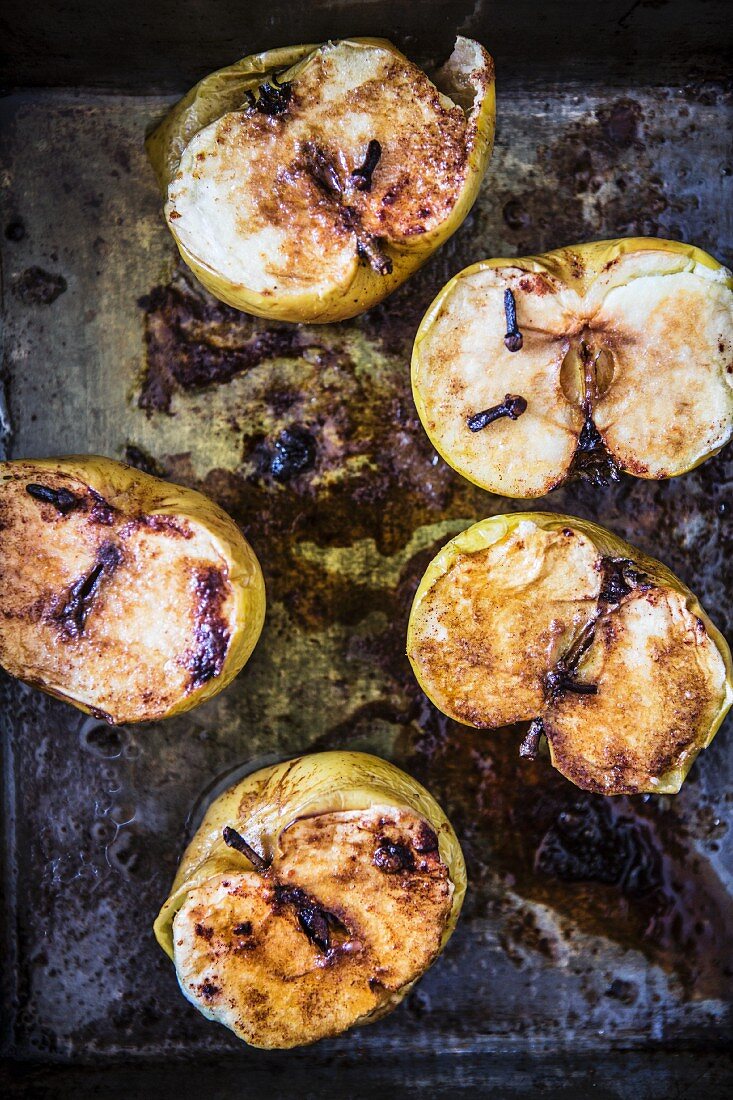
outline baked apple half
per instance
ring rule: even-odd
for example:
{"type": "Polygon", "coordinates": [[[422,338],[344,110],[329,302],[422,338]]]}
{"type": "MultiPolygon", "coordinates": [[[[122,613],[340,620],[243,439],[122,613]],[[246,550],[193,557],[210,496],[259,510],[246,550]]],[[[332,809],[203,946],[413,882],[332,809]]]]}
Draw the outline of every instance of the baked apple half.
{"type": "Polygon", "coordinates": [[[155,923],[156,939],[174,962],[181,991],[206,1017],[222,1023],[247,1042],[258,1047],[285,1048],[306,1044],[376,1019],[392,1010],[440,953],[455,927],[467,884],[461,848],[447,819],[430,794],[409,776],[382,759],[356,752],[326,752],[301,757],[251,774],[213,802],[184,856],[170,894],[155,923]]]}
{"type": "Polygon", "coordinates": [[[409,622],[406,650],[420,685],[437,707],[460,723],[488,729],[529,721],[520,751],[523,756],[535,756],[544,737],[553,766],[579,787],[604,794],[677,793],[699,751],[709,745],[733,701],[732,657],[725,641],[688,588],[664,566],[595,524],[568,516],[538,512],[496,516],[472,526],[447,544],[430,564],[417,591],[409,622]]]}
{"type": "Polygon", "coordinates": [[[454,52],[433,81],[385,39],[360,38],[273,50],[244,59],[203,79],[172,111],[148,140],[148,152],[165,196],[165,217],[183,258],[206,288],[229,305],[261,316],[295,322],[336,321],[356,315],[381,300],[412,273],[457,229],[474,202],[491,152],[495,118],[493,60],[476,41],[458,37],[454,52]]]}
{"type": "Polygon", "coordinates": [[[114,724],[163,718],[189,709],[220,691],[245,664],[261,632],[265,607],[264,585],[258,561],[234,522],[213,502],[197,492],[158,479],[106,458],[88,455],[0,463],[0,664],[11,674],[114,724]]]}
{"type": "Polygon", "coordinates": [[[721,449],[733,434],[733,275],[713,258],[695,247],[653,238],[633,238],[572,246],[535,257],[484,260],[464,270],[445,286],[426,313],[416,337],[412,365],[413,390],[419,416],[434,446],[451,466],[477,485],[504,496],[527,498],[545,494],[575,474],[604,485],[624,471],[642,478],[662,479],[685,473],[721,449]]]}

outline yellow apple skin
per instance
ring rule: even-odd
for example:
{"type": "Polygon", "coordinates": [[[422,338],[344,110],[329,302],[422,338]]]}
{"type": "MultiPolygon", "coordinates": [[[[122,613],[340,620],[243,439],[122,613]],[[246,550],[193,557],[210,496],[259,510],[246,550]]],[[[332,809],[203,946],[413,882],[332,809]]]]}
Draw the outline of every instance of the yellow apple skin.
{"type": "MultiPolygon", "coordinates": [[[[407,632],[406,649],[414,674],[422,690],[431,699],[431,685],[426,682],[415,656],[417,645],[416,622],[421,604],[434,585],[460,556],[480,552],[510,535],[523,521],[529,521],[544,530],[554,532],[570,528],[587,537],[603,556],[630,559],[654,582],[669,588],[683,597],[686,608],[704,624],[705,631],[719,654],[725,669],[724,693],[719,707],[700,742],[676,765],[657,777],[655,783],[647,789],[653,794],[677,794],[699,752],[709,746],[733,703],[733,666],[730,649],[725,639],[712,622],[691,590],[663,564],[597,524],[577,517],[548,512],[519,512],[487,518],[473,525],[448,542],[431,561],[417,589],[412,606],[407,632]]],[[[553,766],[559,765],[551,742],[547,740],[553,766]]],[[[473,725],[453,714],[454,719],[466,725],[473,725]]]]}
{"type": "MultiPolygon", "coordinates": [[[[469,152],[464,183],[450,216],[432,230],[399,242],[385,241],[385,250],[392,263],[392,272],[383,276],[356,259],[347,280],[324,294],[279,291],[276,295],[266,295],[224,277],[182,243],[171,218],[167,221],[183,259],[199,280],[215,297],[236,308],[268,319],[314,323],[335,322],[356,316],[380,302],[429,259],[430,255],[458,229],[474,203],[493,148],[496,109],[493,61],[482,49],[485,70],[475,74],[473,89],[480,103],[469,133],[469,152]]],[[[275,73],[282,84],[296,79],[324,46],[309,44],[272,50],[247,57],[204,78],[173,109],[146,141],[147,152],[164,196],[176,174],[184,151],[196,134],[222,116],[241,107],[246,91],[253,91],[275,73]]],[[[356,48],[379,47],[402,61],[408,61],[386,38],[354,38],[341,41],[356,48]]]]}
{"type": "MultiPolygon", "coordinates": [[[[154,932],[159,944],[174,963],[174,917],[190,899],[200,898],[225,875],[241,881],[241,876],[255,869],[247,856],[227,846],[222,836],[225,826],[233,827],[269,865],[278,848],[280,835],[296,822],[331,814],[394,811],[410,812],[428,823],[438,839],[438,855],[448,874],[453,890],[448,915],[441,933],[438,954],[442,951],[456,925],[466,891],[466,869],[460,846],[450,823],[431,795],[416,781],[387,761],[361,752],[331,751],[299,757],[252,773],[214,800],[183,856],[169,895],[154,924],[154,932]]],[[[387,999],[346,1024],[351,1027],[374,1022],[394,1009],[418,980],[419,976],[391,992],[387,999]]],[[[313,1041],[324,1034],[305,1037],[299,1031],[293,1036],[267,1036],[267,1041],[248,1034],[247,1041],[254,1045],[287,1047],[313,1041]]],[[[191,999],[179,974],[182,991],[191,999]]],[[[298,1010],[279,1006],[287,1014],[298,1010]]],[[[314,985],[312,995],[317,995],[318,984],[314,985]]],[[[343,900],[348,912],[348,895],[343,900]]],[[[234,986],[229,991],[236,997],[234,986]]]]}
{"type": "MultiPolygon", "coordinates": [[[[503,268],[538,276],[547,275],[583,298],[588,294],[601,274],[607,271],[620,259],[634,253],[657,252],[664,254],[665,258],[679,257],[679,268],[674,263],[665,269],[665,274],[690,271],[696,264],[720,277],[715,282],[733,292],[733,274],[712,256],[696,246],[680,242],[648,237],[615,239],[571,245],[536,256],[491,258],[477,262],[458,273],[442,288],[424,315],[417,332],[413,348],[411,370],[413,396],[419,417],[435,449],[447,463],[473,484],[499,495],[525,499],[544,495],[564,482],[570,473],[567,468],[557,470],[556,476],[542,479],[520,492],[507,490],[489,468],[480,473],[467,468],[455,454],[444,446],[431,425],[423,382],[427,346],[437,322],[454,292],[466,280],[478,273],[503,268]]],[[[733,385],[731,385],[727,414],[728,427],[727,438],[719,445],[692,456],[688,462],[670,472],[656,473],[634,463],[620,463],[622,469],[642,478],[677,476],[694,468],[720,451],[733,431],[733,385]]],[[[578,423],[574,427],[576,438],[583,419],[577,409],[578,423]]]]}
{"type": "MultiPolygon", "coordinates": [[[[264,621],[266,600],[263,576],[257,557],[233,520],[214,502],[197,491],[165,481],[103,456],[93,455],[71,455],[40,460],[23,460],[0,463],[0,494],[4,479],[26,478],[30,481],[44,474],[58,474],[89,487],[124,516],[132,518],[144,514],[183,520],[204,529],[226,565],[234,603],[232,620],[234,624],[223,665],[219,674],[185,696],[163,713],[145,714],[138,718],[134,714],[106,715],[109,721],[132,721],[171,717],[189,710],[215,695],[231,682],[248,660],[260,635],[264,621]]],[[[88,713],[97,713],[96,708],[73,694],[53,689],[35,680],[34,685],[88,713]]]]}

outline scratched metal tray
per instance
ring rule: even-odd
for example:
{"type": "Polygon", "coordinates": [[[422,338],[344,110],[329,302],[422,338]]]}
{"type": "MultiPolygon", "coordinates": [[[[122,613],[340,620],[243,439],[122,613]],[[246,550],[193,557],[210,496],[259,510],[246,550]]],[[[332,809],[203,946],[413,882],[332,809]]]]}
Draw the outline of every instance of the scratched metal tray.
{"type": "MultiPolygon", "coordinates": [[[[0,99],[3,357],[0,437],[12,458],[92,451],[127,460],[209,493],[239,521],[263,562],[269,597],[267,625],[254,657],[229,690],[188,715],[148,727],[111,729],[0,674],[4,766],[5,1076],[22,1095],[291,1095],[375,1095],[392,1086],[444,1097],[495,1089],[494,1095],[623,1096],[632,1077],[639,1096],[701,1095],[731,1079],[723,1048],[731,1036],[731,814],[733,758],[730,724],[699,759],[679,797],[601,798],[578,791],[542,762],[520,762],[515,735],[471,732],[438,715],[417,689],[402,650],[411,595],[435,547],[476,518],[525,505],[485,494],[456,476],[431,449],[415,416],[407,378],[412,335],[427,303],[452,273],[483,256],[532,253],[575,241],[636,233],[685,238],[733,262],[731,90],[719,77],[730,22],[723,2],[487,3],[478,2],[265,4],[129,3],[114,10],[77,2],[14,4],[1,36],[10,56],[2,79],[13,92],[0,99]],[[390,34],[419,61],[447,53],[455,29],[479,37],[497,57],[499,112],[496,150],[477,205],[460,231],[406,287],[368,315],[334,327],[276,325],[241,315],[206,296],[178,263],[142,146],[144,131],[197,76],[254,49],[348,33],[390,34]],[[150,928],[201,805],[256,759],[327,747],[366,749],[391,758],[428,785],[447,809],[463,841],[471,883],[462,921],[444,956],[392,1017],[313,1048],[285,1055],[250,1051],[186,1004],[150,928]],[[298,425],[315,437],[316,467],[284,484],[269,475],[273,441],[282,429],[298,425]]],[[[606,491],[574,484],[535,504],[594,518],[667,562],[693,587],[729,638],[733,629],[733,447],[692,473],[666,484],[624,478],[606,491]]]]}

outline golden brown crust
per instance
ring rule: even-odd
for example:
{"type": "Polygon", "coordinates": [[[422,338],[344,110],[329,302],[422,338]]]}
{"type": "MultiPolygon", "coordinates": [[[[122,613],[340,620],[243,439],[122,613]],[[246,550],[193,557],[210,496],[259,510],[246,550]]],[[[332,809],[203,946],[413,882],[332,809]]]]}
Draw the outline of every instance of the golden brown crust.
{"type": "Polygon", "coordinates": [[[446,547],[430,566],[415,598],[408,633],[408,655],[423,689],[443,711],[458,720],[484,729],[520,721],[533,722],[522,750],[524,755],[535,755],[540,735],[545,733],[554,766],[580,787],[607,794],[678,789],[697,753],[710,741],[731,703],[728,649],[690,592],[664,568],[592,524],[540,513],[494,518],[472,528],[446,547]]]}
{"type": "Polygon", "coordinates": [[[264,876],[253,872],[221,873],[190,892],[174,921],[174,957],[182,990],[205,1014],[222,1022],[254,1046],[291,1047],[338,1033],[393,1006],[403,989],[423,973],[437,956],[450,910],[453,887],[437,850],[437,838],[422,818],[387,806],[370,810],[330,813],[295,820],[281,835],[271,868],[264,876]],[[296,890],[332,919],[327,950],[306,933],[291,898],[296,890]]]}
{"type": "Polygon", "coordinates": [[[462,109],[442,96],[422,71],[389,49],[342,42],[318,49],[293,80],[286,112],[271,117],[251,108],[226,114],[196,135],[183,153],[180,167],[169,188],[167,214],[180,241],[195,258],[233,280],[264,294],[324,288],[347,277],[366,238],[403,243],[432,232],[450,215],[465,184],[473,128],[462,109]],[[379,141],[380,153],[368,190],[358,188],[354,172],[363,164],[370,141],[379,141]],[[314,173],[308,151],[312,146],[328,164],[328,174],[314,173]],[[214,194],[217,200],[202,223],[202,208],[214,194]]]}
{"type": "Polygon", "coordinates": [[[410,658],[419,666],[423,680],[431,685],[431,696],[448,714],[477,727],[491,728],[532,718],[541,711],[544,698],[543,677],[594,612],[601,579],[595,567],[601,556],[590,541],[568,529],[568,533],[544,531],[527,522],[502,541],[480,552],[458,556],[422,601],[414,624],[410,658]]]}
{"type": "Polygon", "coordinates": [[[609,612],[598,622],[591,645],[580,666],[579,679],[597,685],[597,695],[564,694],[543,712],[544,729],[552,750],[554,766],[581,788],[607,794],[633,793],[654,788],[655,782],[699,748],[700,731],[708,729],[720,697],[722,674],[715,650],[702,621],[688,610],[680,594],[664,588],[654,588],[629,594],[617,609],[609,612]]]}
{"type": "Polygon", "coordinates": [[[77,475],[31,462],[4,465],[0,482],[0,529],[3,543],[0,558],[0,662],[10,673],[115,722],[147,720],[161,716],[222,674],[237,627],[230,563],[209,531],[186,513],[148,512],[130,498],[107,499],[77,475]]]}

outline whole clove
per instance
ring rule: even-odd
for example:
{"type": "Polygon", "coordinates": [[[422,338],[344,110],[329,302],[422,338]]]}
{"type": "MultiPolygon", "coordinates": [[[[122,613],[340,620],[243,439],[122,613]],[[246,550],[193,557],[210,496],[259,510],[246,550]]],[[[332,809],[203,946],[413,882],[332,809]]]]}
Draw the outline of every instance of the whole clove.
{"type": "Polygon", "coordinates": [[[371,190],[372,182],[372,175],[381,157],[381,145],[378,140],[374,139],[369,141],[364,161],[361,166],[354,169],[351,174],[351,179],[354,186],[357,190],[368,192],[371,190]]]}
{"type": "Polygon", "coordinates": [[[504,295],[504,305],[507,330],[504,339],[504,343],[508,351],[513,352],[518,352],[523,347],[523,337],[517,326],[516,301],[513,293],[510,289],[506,289],[504,295]]]}
{"type": "Polygon", "coordinates": [[[87,575],[81,578],[71,587],[67,601],[56,617],[69,637],[78,637],[83,634],[87,617],[91,610],[103,578],[112,574],[120,562],[122,555],[118,547],[111,543],[106,543],[100,547],[95,565],[87,575]]]}
{"type": "Polygon", "coordinates": [[[356,250],[359,257],[365,259],[379,275],[389,275],[393,269],[392,259],[385,252],[380,238],[366,232],[362,225],[358,211],[352,206],[343,203],[344,188],[336,166],[332,159],[315,142],[307,142],[301,147],[305,170],[323,191],[337,205],[340,218],[344,226],[353,234],[356,241],[356,250]]]}
{"type": "Polygon", "coordinates": [[[45,503],[52,504],[61,515],[66,515],[82,504],[82,499],[78,497],[65,488],[55,489],[35,483],[30,483],[26,485],[26,492],[36,499],[45,503]]]}
{"type": "Polygon", "coordinates": [[[503,417],[515,420],[527,410],[527,402],[525,398],[515,395],[507,394],[501,404],[494,406],[475,414],[467,419],[467,426],[474,433],[480,431],[493,422],[503,417]]]}

